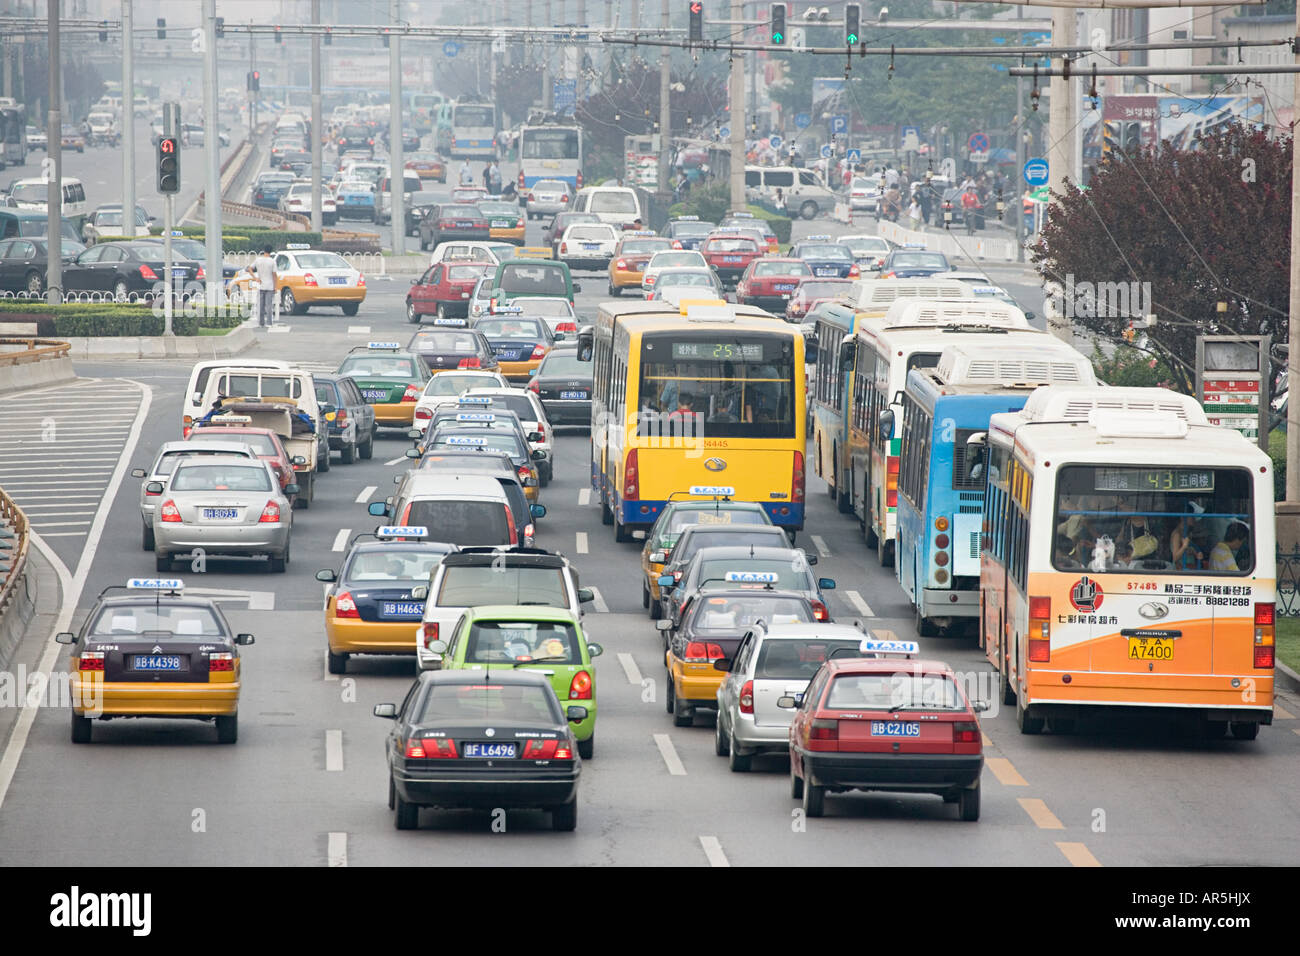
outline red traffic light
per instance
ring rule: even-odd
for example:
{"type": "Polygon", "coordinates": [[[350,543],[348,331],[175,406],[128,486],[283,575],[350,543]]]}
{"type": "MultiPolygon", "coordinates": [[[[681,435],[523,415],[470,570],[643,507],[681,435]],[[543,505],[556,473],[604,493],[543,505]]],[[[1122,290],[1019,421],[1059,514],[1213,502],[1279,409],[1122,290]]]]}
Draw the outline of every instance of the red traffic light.
{"type": "Polygon", "coordinates": [[[699,0],[695,0],[690,5],[690,12],[693,14],[698,14],[702,12],[703,5],[699,0]]]}
{"type": "Polygon", "coordinates": [[[159,142],[159,152],[166,154],[174,153],[176,150],[176,140],[173,138],[162,138],[159,142]]]}

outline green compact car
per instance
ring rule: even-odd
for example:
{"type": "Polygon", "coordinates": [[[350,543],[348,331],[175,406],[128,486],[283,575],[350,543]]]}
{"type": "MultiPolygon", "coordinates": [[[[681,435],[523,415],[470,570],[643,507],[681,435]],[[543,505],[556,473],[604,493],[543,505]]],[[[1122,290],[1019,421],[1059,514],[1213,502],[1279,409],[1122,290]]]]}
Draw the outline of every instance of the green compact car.
{"type": "Polygon", "coordinates": [[[581,289],[580,284],[573,281],[568,265],[553,259],[531,259],[513,258],[500,262],[490,282],[491,290],[490,296],[498,306],[508,305],[515,297],[552,297],[563,298],[573,305],[575,292],[581,289]]]}
{"type": "Polygon", "coordinates": [[[548,677],[563,710],[573,703],[586,708],[588,716],[571,724],[581,758],[590,760],[594,753],[594,733],[597,713],[593,659],[604,651],[599,644],[587,640],[578,616],[565,609],[539,606],[494,605],[469,608],[455,624],[448,640],[435,640],[427,646],[431,653],[442,655],[442,669],[507,670],[525,669],[536,671],[548,677]]]}

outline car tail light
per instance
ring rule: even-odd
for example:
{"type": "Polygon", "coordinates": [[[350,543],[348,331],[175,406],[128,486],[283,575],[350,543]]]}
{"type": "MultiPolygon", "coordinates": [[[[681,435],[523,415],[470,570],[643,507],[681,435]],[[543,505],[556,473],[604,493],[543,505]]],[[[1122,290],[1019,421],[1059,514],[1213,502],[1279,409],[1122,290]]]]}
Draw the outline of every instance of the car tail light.
{"type": "Polygon", "coordinates": [[[566,321],[557,323],[556,331],[565,332],[576,332],[577,330],[576,322],[566,321]]]}
{"type": "Polygon", "coordinates": [[[141,279],[149,281],[157,281],[158,278],[155,272],[146,263],[139,266],[139,272],[141,279]]]}
{"type": "Polygon", "coordinates": [[[405,759],[424,759],[457,758],[458,754],[453,740],[449,738],[439,738],[428,737],[424,738],[409,738],[403,751],[405,759]]]}
{"type": "Polygon", "coordinates": [[[373,138],[371,138],[367,140],[368,144],[369,145],[373,146],[374,142],[373,138]]]}
{"type": "Polygon", "coordinates": [[[199,266],[196,275],[196,280],[201,280],[205,279],[205,271],[203,266],[199,266]]]}
{"type": "Polygon", "coordinates": [[[173,522],[178,523],[182,522],[182,518],[178,509],[173,500],[168,499],[161,507],[160,517],[163,522],[173,522]]]}
{"type": "Polygon", "coordinates": [[[619,270],[627,270],[627,264],[624,259],[621,258],[615,261],[615,268],[619,270]]]}
{"type": "Polygon", "coordinates": [[[808,746],[808,750],[835,751],[838,746],[838,720],[832,719],[814,719],[810,725],[808,746]]]}
{"type": "MultiPolygon", "coordinates": [[[[518,189],[522,191],[525,187],[525,177],[523,171],[521,170],[518,176],[518,189]]],[[[532,199],[531,195],[527,198],[532,199]]]]}
{"type": "Polygon", "coordinates": [[[682,244],[680,240],[673,240],[671,244],[671,248],[678,250],[683,248],[682,244]]]}
{"type": "Polygon", "coordinates": [[[856,263],[850,267],[848,274],[848,278],[856,278],[860,277],[860,269],[856,263]]]}
{"type": "Polygon", "coordinates": [[[540,389],[538,381],[534,378],[529,381],[527,388],[535,394],[540,395],[540,389]]]}
{"type": "MultiPolygon", "coordinates": [[[[535,198],[533,194],[529,192],[526,197],[525,202],[534,202],[535,198]]],[[[522,173],[521,178],[522,180],[522,173]]]]}
{"type": "Polygon", "coordinates": [[[477,357],[462,358],[458,364],[458,368],[465,369],[476,369],[481,368],[481,360],[477,357]]]}
{"type": "Polygon", "coordinates": [[[726,657],[720,645],[710,642],[692,641],[687,643],[682,660],[687,663],[706,663],[726,657]]]}
{"type": "Polygon", "coordinates": [[[515,524],[513,515],[508,505],[504,507],[507,520],[509,535],[509,544],[516,545],[519,543],[518,538],[518,532],[515,524]]]}
{"type": "Polygon", "coordinates": [[[428,648],[430,644],[439,639],[439,622],[427,621],[422,623],[422,634],[425,647],[428,648]]]}
{"type": "Polygon", "coordinates": [[[583,184],[583,175],[580,169],[576,174],[576,187],[581,188],[583,184]]]}
{"type": "Polygon", "coordinates": [[[650,274],[644,276],[643,280],[644,284],[651,286],[655,285],[656,278],[656,274],[650,274]]]}
{"type": "Polygon", "coordinates": [[[356,285],[358,287],[363,287],[366,285],[365,278],[363,274],[358,274],[356,285]]]}
{"type": "Polygon", "coordinates": [[[104,671],[105,667],[105,653],[96,651],[83,651],[79,658],[78,669],[81,671],[104,671]]]}
{"type": "Polygon", "coordinates": [[[805,479],[804,456],[802,452],[795,450],[793,459],[792,474],[792,490],[791,499],[793,503],[803,503],[805,499],[805,479]]]}
{"type": "Polygon", "coordinates": [[[739,697],[739,709],[741,714],[753,714],[753,680],[748,680],[742,687],[739,697]]]}
{"type": "Polygon", "coordinates": [[[960,744],[979,744],[981,740],[978,724],[974,722],[962,721],[953,724],[953,742],[960,744]]]}
{"type": "Polygon", "coordinates": [[[234,654],[227,652],[220,653],[211,653],[209,656],[209,672],[233,672],[234,654]]]}
{"type": "Polygon", "coordinates": [[[405,389],[401,400],[402,402],[417,401],[421,394],[421,387],[413,383],[407,385],[405,389]]]}
{"type": "Polygon", "coordinates": [[[575,699],[588,700],[592,698],[593,684],[590,674],[585,670],[580,670],[573,675],[569,690],[568,699],[575,699]]]}
{"type": "Polygon", "coordinates": [[[625,463],[623,496],[624,500],[639,500],[638,476],[638,450],[634,448],[627,452],[625,463]]]}
{"type": "Polygon", "coordinates": [[[273,501],[268,501],[259,518],[259,523],[279,523],[281,520],[281,511],[279,505],[273,501]]]}
{"type": "Polygon", "coordinates": [[[560,253],[563,254],[567,252],[567,243],[562,242],[560,248],[560,253]]]}
{"type": "Polygon", "coordinates": [[[335,604],[335,617],[342,618],[359,619],[360,615],[355,601],[349,591],[343,591],[337,596],[335,604]]]}
{"type": "Polygon", "coordinates": [[[1051,600],[1050,596],[1029,596],[1028,661],[1036,663],[1045,663],[1050,661],[1050,628],[1051,600]]]}
{"type": "Polygon", "coordinates": [[[335,412],[335,424],[341,426],[346,426],[347,422],[347,414],[346,409],[340,408],[335,412]]]}
{"type": "Polygon", "coordinates": [[[829,621],[829,615],[828,610],[822,602],[817,600],[810,601],[814,614],[815,620],[821,622],[825,622],[829,621]]]}
{"type": "Polygon", "coordinates": [[[547,740],[531,739],[526,741],[522,759],[551,759],[555,757],[559,741],[553,739],[547,740]]]}
{"type": "Polygon", "coordinates": [[[1271,603],[1261,603],[1254,606],[1254,644],[1253,667],[1258,668],[1273,668],[1275,664],[1275,605],[1271,603]]]}
{"type": "Polygon", "coordinates": [[[536,344],[531,354],[531,359],[535,360],[543,358],[546,354],[546,349],[544,345],[540,344],[536,344]]]}
{"type": "Polygon", "coordinates": [[[319,285],[313,273],[309,272],[304,274],[303,281],[305,285],[315,287],[319,285]]]}

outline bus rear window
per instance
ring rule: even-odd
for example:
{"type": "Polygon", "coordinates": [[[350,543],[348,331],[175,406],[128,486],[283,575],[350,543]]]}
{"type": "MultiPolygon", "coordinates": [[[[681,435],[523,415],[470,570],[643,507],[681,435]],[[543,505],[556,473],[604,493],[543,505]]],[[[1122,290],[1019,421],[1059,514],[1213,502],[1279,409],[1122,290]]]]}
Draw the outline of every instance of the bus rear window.
{"type": "Polygon", "coordinates": [[[1062,467],[1057,483],[1055,515],[1053,525],[1053,565],[1057,570],[1130,573],[1243,574],[1252,571],[1255,565],[1251,474],[1242,468],[1119,464],[1062,467]]]}

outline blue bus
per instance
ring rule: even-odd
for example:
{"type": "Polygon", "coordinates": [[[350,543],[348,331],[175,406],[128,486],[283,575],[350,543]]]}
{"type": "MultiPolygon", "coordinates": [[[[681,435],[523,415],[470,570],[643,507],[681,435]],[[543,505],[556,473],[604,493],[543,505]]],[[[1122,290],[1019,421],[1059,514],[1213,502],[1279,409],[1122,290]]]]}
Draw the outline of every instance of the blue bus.
{"type": "Polygon", "coordinates": [[[942,352],[937,367],[911,369],[903,392],[895,551],[896,577],[915,609],[918,633],[930,637],[964,620],[977,624],[980,611],[980,564],[983,502],[986,479],[982,452],[991,414],[1019,411],[1035,388],[1048,384],[1096,385],[1091,361],[1064,342],[1037,330],[1009,330],[1004,343],[951,345],[942,352]]]}
{"type": "Polygon", "coordinates": [[[812,422],[814,467],[816,474],[826,482],[832,500],[837,500],[840,512],[849,513],[853,507],[853,492],[848,486],[850,472],[847,466],[849,417],[853,372],[842,359],[842,342],[853,342],[860,312],[848,303],[832,303],[817,310],[814,329],[817,345],[816,371],[809,402],[812,407],[812,422]]]}

